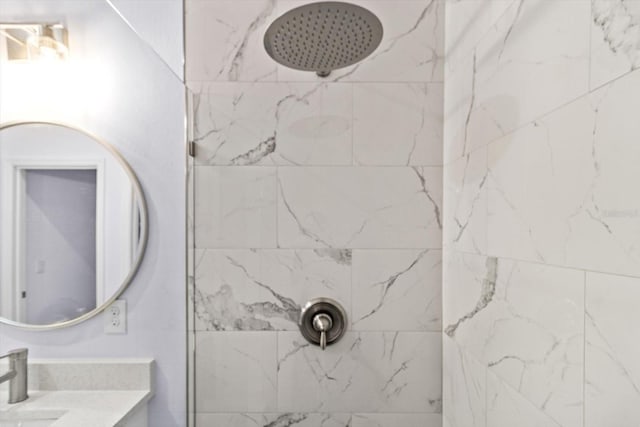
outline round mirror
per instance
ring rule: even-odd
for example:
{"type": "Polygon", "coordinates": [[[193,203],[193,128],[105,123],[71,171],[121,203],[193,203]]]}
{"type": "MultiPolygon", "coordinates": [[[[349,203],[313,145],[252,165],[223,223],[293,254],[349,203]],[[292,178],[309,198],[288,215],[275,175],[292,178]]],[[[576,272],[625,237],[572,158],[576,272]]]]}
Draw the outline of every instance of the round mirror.
{"type": "Polygon", "coordinates": [[[112,146],[84,131],[62,124],[39,122],[24,122],[0,125],[0,322],[32,329],[56,328],[76,324],[97,314],[113,302],[128,286],[139,266],[146,246],[147,234],[146,204],[139,182],[128,164],[112,146]]]}

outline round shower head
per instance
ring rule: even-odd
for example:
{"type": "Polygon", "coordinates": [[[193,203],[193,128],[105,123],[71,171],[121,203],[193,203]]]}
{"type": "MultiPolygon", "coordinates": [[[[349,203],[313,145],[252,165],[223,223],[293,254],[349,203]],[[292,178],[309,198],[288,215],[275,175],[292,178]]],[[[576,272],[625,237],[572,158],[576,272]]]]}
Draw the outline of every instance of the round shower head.
{"type": "Polygon", "coordinates": [[[379,45],[382,39],[383,29],[381,22],[372,12],[360,6],[341,2],[316,2],[292,9],[275,20],[267,30],[264,39],[264,45],[267,52],[276,62],[291,68],[304,71],[314,71],[324,78],[333,70],[353,65],[370,55],[379,45]]]}

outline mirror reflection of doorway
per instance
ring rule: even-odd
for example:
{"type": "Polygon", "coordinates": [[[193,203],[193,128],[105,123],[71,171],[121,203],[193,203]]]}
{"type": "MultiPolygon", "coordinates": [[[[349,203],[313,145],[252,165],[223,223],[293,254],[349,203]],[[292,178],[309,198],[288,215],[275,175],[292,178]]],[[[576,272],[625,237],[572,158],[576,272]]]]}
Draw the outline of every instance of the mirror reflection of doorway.
{"type": "Polygon", "coordinates": [[[95,308],[97,271],[96,253],[97,243],[97,169],[23,169],[21,172],[24,198],[22,202],[24,213],[18,240],[24,243],[19,269],[23,272],[22,280],[17,281],[20,285],[20,321],[32,324],[48,324],[74,318],[95,308]]]}
{"type": "Polygon", "coordinates": [[[132,279],[146,245],[147,231],[145,203],[136,177],[114,147],[82,131],[62,125],[40,122],[11,124],[0,129],[0,321],[37,328],[70,324],[100,311],[106,302],[121,292],[132,279]]]}

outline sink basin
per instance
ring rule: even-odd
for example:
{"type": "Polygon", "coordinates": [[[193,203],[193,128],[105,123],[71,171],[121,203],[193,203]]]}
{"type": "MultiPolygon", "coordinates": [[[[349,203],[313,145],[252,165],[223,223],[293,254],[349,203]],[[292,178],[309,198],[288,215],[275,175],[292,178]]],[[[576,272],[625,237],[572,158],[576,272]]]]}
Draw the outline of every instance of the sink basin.
{"type": "Polygon", "coordinates": [[[0,427],[47,427],[53,424],[62,415],[58,412],[42,411],[19,411],[15,412],[0,412],[0,427]]]}

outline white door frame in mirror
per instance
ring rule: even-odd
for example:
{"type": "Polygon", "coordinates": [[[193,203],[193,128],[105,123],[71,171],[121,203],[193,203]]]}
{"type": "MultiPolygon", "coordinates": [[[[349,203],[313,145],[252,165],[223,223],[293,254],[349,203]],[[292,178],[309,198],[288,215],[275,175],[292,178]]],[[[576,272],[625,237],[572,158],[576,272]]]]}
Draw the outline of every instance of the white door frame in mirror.
{"type": "Polygon", "coordinates": [[[11,313],[11,318],[21,323],[26,323],[26,299],[20,295],[26,291],[26,278],[22,277],[25,263],[23,245],[25,238],[26,172],[32,170],[96,170],[96,176],[96,307],[100,306],[105,295],[104,284],[104,256],[103,252],[104,232],[104,161],[100,159],[88,159],[81,161],[76,160],[54,159],[39,160],[3,158],[2,163],[3,176],[0,180],[2,184],[0,191],[2,195],[2,204],[1,208],[4,213],[13,210],[12,215],[3,215],[0,236],[11,236],[2,238],[3,254],[0,269],[2,273],[2,283],[9,283],[13,286],[1,286],[2,313],[11,313]]]}
{"type": "Polygon", "coordinates": [[[148,218],[146,201],[139,180],[128,163],[111,144],[82,129],[65,123],[37,121],[23,121],[0,124],[0,131],[14,127],[26,125],[45,125],[61,127],[83,134],[102,146],[114,157],[123,168],[131,182],[133,191],[131,199],[131,219],[139,223],[138,242],[131,241],[131,251],[123,256],[133,258],[132,267],[117,291],[106,300],[102,296],[106,296],[104,278],[104,258],[100,252],[104,236],[103,228],[100,224],[104,224],[104,166],[102,160],[67,160],[63,158],[34,161],[30,159],[2,159],[4,174],[1,178],[2,186],[0,190],[4,194],[0,208],[5,212],[10,208],[12,215],[3,215],[0,230],[3,258],[0,268],[2,269],[2,283],[13,283],[8,292],[5,288],[0,296],[3,312],[15,312],[18,319],[22,319],[17,287],[23,287],[23,280],[20,276],[18,263],[23,261],[13,253],[21,253],[20,249],[14,251],[21,241],[22,223],[15,221],[22,207],[21,199],[24,193],[22,176],[26,170],[41,169],[87,169],[96,170],[97,177],[96,224],[96,279],[96,308],[76,318],[62,322],[45,325],[35,325],[0,317],[0,323],[33,330],[46,330],[62,328],[80,323],[97,315],[119,298],[132,281],[140,266],[146,248],[148,237],[148,218]],[[134,208],[137,199],[138,209],[134,208]]]}

